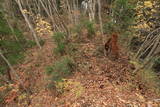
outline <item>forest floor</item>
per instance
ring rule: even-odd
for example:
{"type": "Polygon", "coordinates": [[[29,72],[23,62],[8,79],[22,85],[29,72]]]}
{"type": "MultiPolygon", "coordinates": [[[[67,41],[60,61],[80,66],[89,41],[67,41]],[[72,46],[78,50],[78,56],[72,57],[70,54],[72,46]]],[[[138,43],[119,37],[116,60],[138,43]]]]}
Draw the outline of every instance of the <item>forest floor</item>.
{"type": "MultiPolygon", "coordinates": [[[[130,82],[131,75],[130,73],[133,67],[129,62],[128,56],[126,56],[126,53],[121,50],[119,59],[115,61],[110,60],[108,57],[100,54],[99,56],[96,54],[98,46],[94,39],[92,40],[87,40],[87,42],[83,42],[78,45],[78,53],[76,57],[77,68],[75,69],[78,71],[66,79],[74,84],[70,87],[63,93],[59,95],[55,94],[54,90],[50,90],[46,88],[47,78],[45,74],[46,66],[51,65],[57,60],[53,53],[53,50],[55,46],[53,41],[46,39],[45,43],[41,50],[37,49],[37,47],[33,47],[32,49],[27,50],[26,55],[24,62],[20,64],[15,66],[16,71],[18,72],[25,87],[29,90],[31,90],[32,95],[29,95],[29,107],[160,107],[152,100],[156,97],[150,93],[143,95],[142,91],[136,87],[130,88],[131,83],[130,82]]],[[[14,103],[8,104],[8,107],[28,107],[25,105],[25,101],[21,100],[23,101],[18,104],[14,103]]]]}

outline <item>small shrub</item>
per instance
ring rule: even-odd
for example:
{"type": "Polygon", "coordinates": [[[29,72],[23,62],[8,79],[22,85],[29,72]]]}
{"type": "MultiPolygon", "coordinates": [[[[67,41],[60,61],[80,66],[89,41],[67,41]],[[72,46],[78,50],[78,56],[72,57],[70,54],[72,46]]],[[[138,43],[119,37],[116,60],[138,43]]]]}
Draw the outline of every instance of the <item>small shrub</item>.
{"type": "Polygon", "coordinates": [[[19,54],[14,53],[8,56],[7,57],[11,64],[17,64],[23,60],[24,58],[24,54],[18,53],[19,54]]]}
{"type": "Polygon", "coordinates": [[[68,55],[73,56],[74,56],[77,51],[78,51],[77,48],[78,44],[74,43],[71,43],[67,45],[67,49],[66,50],[68,55]]]}
{"type": "Polygon", "coordinates": [[[83,24],[78,24],[74,27],[76,28],[73,28],[73,32],[78,34],[78,36],[80,36],[82,31],[83,26],[81,25],[83,24]]]}
{"type": "Polygon", "coordinates": [[[113,5],[113,19],[116,20],[116,26],[117,26],[119,27],[121,31],[127,31],[134,22],[135,16],[135,10],[134,12],[135,5],[130,3],[129,0],[115,0],[114,4],[113,5]]]}
{"type": "Polygon", "coordinates": [[[56,47],[54,52],[57,54],[59,54],[63,55],[66,51],[66,49],[65,51],[67,43],[65,38],[65,34],[61,32],[56,32],[53,37],[55,44],[56,42],[57,47],[56,47]]]}
{"type": "Polygon", "coordinates": [[[0,75],[4,75],[6,73],[3,71],[7,70],[8,66],[6,65],[2,66],[0,66],[0,75]]]}
{"type": "Polygon", "coordinates": [[[60,92],[61,94],[65,92],[65,91],[69,92],[68,91],[72,92],[72,96],[73,94],[75,98],[76,96],[76,98],[81,96],[84,91],[84,89],[81,83],[79,82],[68,79],[62,79],[64,80],[60,82],[56,82],[56,88],[59,94],[60,92]]]}
{"type": "Polygon", "coordinates": [[[72,53],[76,50],[75,46],[76,45],[72,43],[67,41],[65,37],[65,34],[61,32],[56,32],[58,33],[55,33],[53,37],[54,41],[56,44],[56,48],[54,48],[54,52],[57,54],[63,55],[66,54],[70,54],[68,55],[74,54],[72,53]]]}
{"type": "Polygon", "coordinates": [[[93,37],[95,34],[95,30],[94,23],[90,21],[84,21],[84,23],[83,23],[85,28],[87,29],[88,33],[88,37],[93,37]]]}
{"type": "Polygon", "coordinates": [[[149,91],[156,93],[158,93],[159,95],[160,89],[159,87],[160,85],[159,79],[157,75],[154,71],[150,70],[148,70],[144,69],[144,70],[138,72],[136,76],[136,80],[140,81],[138,82],[140,86],[141,89],[142,87],[142,91],[146,90],[146,92],[149,91]]]}
{"type": "Polygon", "coordinates": [[[34,47],[32,46],[36,46],[36,42],[31,40],[29,40],[25,43],[27,44],[24,44],[24,47],[29,48],[34,47]]]}
{"type": "Polygon", "coordinates": [[[120,38],[118,39],[122,41],[119,42],[123,42],[123,45],[127,48],[130,41],[131,35],[132,37],[132,32],[134,32],[133,25],[135,22],[135,6],[134,4],[129,2],[129,0],[114,0],[112,6],[113,6],[112,9],[112,15],[108,17],[106,17],[106,21],[103,27],[104,31],[104,33],[109,34],[109,35],[116,32],[124,36],[119,36],[120,38]]]}
{"type": "Polygon", "coordinates": [[[58,44],[56,48],[55,47],[54,51],[56,54],[64,55],[66,51],[65,48],[66,48],[64,43],[60,43],[62,44],[58,44]]]}
{"type": "MultiPolygon", "coordinates": [[[[142,90],[143,93],[147,93],[149,91],[155,93],[157,93],[159,95],[160,90],[159,86],[160,88],[160,83],[159,79],[160,80],[156,73],[152,70],[150,69],[143,69],[139,71],[132,77],[133,82],[132,80],[133,87],[134,86],[135,86],[141,90],[142,90]]],[[[139,68],[143,66],[139,63],[135,61],[130,61],[131,64],[135,64],[133,65],[137,68],[139,68]]]]}
{"type": "Polygon", "coordinates": [[[54,62],[56,63],[52,66],[48,66],[46,69],[46,73],[49,77],[51,81],[51,85],[52,84],[56,82],[64,80],[62,79],[72,74],[73,69],[74,65],[74,63],[73,59],[67,56],[63,57],[62,58],[60,61],[54,62]]]}
{"type": "Polygon", "coordinates": [[[45,40],[41,39],[39,42],[42,47],[45,43],[45,40]]]}
{"type": "Polygon", "coordinates": [[[65,42],[65,33],[61,32],[58,32],[54,33],[54,34],[53,38],[55,43],[57,44],[60,43],[65,42]]]}
{"type": "Polygon", "coordinates": [[[154,63],[153,68],[156,73],[160,73],[160,57],[158,58],[154,61],[154,63]]]}
{"type": "Polygon", "coordinates": [[[110,22],[108,22],[103,25],[103,30],[105,34],[111,34],[114,30],[114,23],[110,22]]]}
{"type": "Polygon", "coordinates": [[[95,31],[94,22],[93,22],[86,20],[81,20],[80,24],[76,25],[74,29],[73,28],[73,32],[77,33],[77,34],[79,37],[79,39],[82,35],[83,29],[86,29],[88,33],[88,37],[90,38],[94,36],[95,35],[95,31]]]}

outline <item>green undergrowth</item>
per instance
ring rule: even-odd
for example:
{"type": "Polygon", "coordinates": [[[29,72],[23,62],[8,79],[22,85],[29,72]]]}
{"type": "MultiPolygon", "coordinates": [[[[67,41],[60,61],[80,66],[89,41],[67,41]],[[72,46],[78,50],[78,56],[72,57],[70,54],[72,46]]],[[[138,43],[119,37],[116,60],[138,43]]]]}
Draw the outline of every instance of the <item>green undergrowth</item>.
{"type": "Polygon", "coordinates": [[[143,69],[145,70],[142,70],[138,72],[137,71],[136,77],[139,82],[140,80],[140,83],[142,87],[140,88],[144,88],[146,91],[150,91],[156,93],[158,95],[160,95],[160,80],[155,72],[151,70],[143,69]]]}
{"type": "MultiPolygon", "coordinates": [[[[140,70],[132,77],[135,82],[131,85],[129,86],[133,87],[133,86],[138,88],[141,89],[143,90],[141,91],[149,92],[153,92],[157,94],[158,95],[160,95],[160,80],[156,72],[151,69],[144,69],[140,70]]],[[[135,65],[134,66],[137,68],[138,66],[138,68],[142,66],[141,64],[133,61],[129,62],[135,65]]]]}
{"type": "Polygon", "coordinates": [[[55,34],[54,32],[53,38],[56,45],[56,48],[54,48],[54,53],[57,54],[64,55],[66,53],[65,49],[66,51],[66,47],[67,43],[66,40],[65,36],[66,38],[65,33],[61,32],[56,32],[55,34]]]}
{"type": "Polygon", "coordinates": [[[160,73],[160,57],[158,58],[154,61],[153,69],[156,73],[160,73]]]}
{"type": "Polygon", "coordinates": [[[48,82],[48,86],[46,86],[50,89],[56,89],[56,91],[61,93],[62,92],[62,89],[57,84],[63,83],[64,80],[74,73],[75,63],[74,58],[74,54],[76,50],[76,45],[72,42],[66,38],[66,34],[62,32],[56,32],[55,34],[54,32],[53,39],[56,46],[53,50],[54,50],[54,54],[55,54],[57,59],[54,63],[53,65],[49,66],[46,67],[46,73],[48,76],[48,78],[46,79],[50,80],[48,82]],[[60,89],[61,91],[59,91],[60,89]]]}
{"type": "Polygon", "coordinates": [[[54,54],[58,56],[61,55],[59,56],[68,55],[73,55],[76,50],[76,44],[69,41],[67,41],[66,36],[66,34],[62,32],[56,32],[55,34],[54,32],[53,39],[56,45],[56,48],[54,48],[54,54]]]}
{"type": "MultiPolygon", "coordinates": [[[[2,52],[9,62],[13,65],[20,63],[24,58],[24,53],[27,48],[30,48],[36,45],[36,43],[34,41],[30,40],[26,40],[21,31],[21,30],[15,27],[14,27],[12,32],[11,30],[7,23],[2,14],[0,14],[0,19],[1,17],[0,24],[0,48],[2,51],[2,52]]],[[[7,62],[3,62],[5,61],[0,57],[0,74],[5,74],[6,70],[9,69],[6,63],[7,62]]]]}
{"type": "Polygon", "coordinates": [[[88,38],[91,38],[95,36],[96,29],[95,28],[95,23],[93,21],[85,20],[81,20],[81,22],[75,26],[72,30],[73,32],[77,33],[78,37],[80,38],[82,35],[83,30],[86,29],[88,34],[87,35],[88,38]]]}
{"type": "MultiPolygon", "coordinates": [[[[12,65],[14,65],[20,63],[20,60],[21,62],[24,58],[24,53],[26,48],[30,48],[34,46],[35,46],[35,42],[33,41],[29,41],[23,40],[19,42],[14,40],[0,40],[0,44],[2,51],[5,56],[9,61],[12,65]]],[[[0,64],[1,68],[0,66],[0,71],[1,73],[5,72],[8,68],[8,67],[5,62],[4,62],[2,58],[0,58],[1,62],[0,64]]]]}
{"type": "Polygon", "coordinates": [[[49,79],[50,81],[48,86],[50,87],[54,87],[55,86],[55,82],[63,81],[63,79],[71,75],[73,72],[75,64],[74,60],[70,57],[68,56],[64,56],[59,59],[61,60],[57,60],[53,65],[46,67],[46,73],[49,77],[49,79]]]}

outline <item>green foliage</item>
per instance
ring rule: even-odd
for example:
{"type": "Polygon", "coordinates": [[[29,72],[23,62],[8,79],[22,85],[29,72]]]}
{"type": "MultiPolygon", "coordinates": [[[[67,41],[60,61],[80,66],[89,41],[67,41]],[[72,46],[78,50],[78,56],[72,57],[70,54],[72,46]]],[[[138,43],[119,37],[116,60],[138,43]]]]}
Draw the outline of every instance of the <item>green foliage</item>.
{"type": "MultiPolygon", "coordinates": [[[[143,69],[139,71],[138,71],[134,77],[133,75],[133,83],[131,83],[133,86],[139,88],[139,87],[143,90],[141,91],[146,90],[145,92],[150,91],[151,91],[155,93],[159,94],[160,90],[160,80],[156,73],[152,70],[150,69],[143,69]]],[[[139,62],[131,61],[130,62],[132,65],[133,63],[135,67],[138,68],[142,67],[142,66],[139,62]]]]}
{"type": "Polygon", "coordinates": [[[63,57],[62,58],[62,59],[56,62],[55,63],[53,66],[48,66],[46,69],[46,73],[49,77],[50,76],[51,81],[53,82],[62,81],[62,79],[70,75],[71,73],[72,75],[73,66],[74,68],[74,63],[73,59],[67,56],[63,57]]]}
{"type": "Polygon", "coordinates": [[[59,44],[58,43],[57,48],[55,48],[54,52],[57,54],[61,53],[59,54],[64,55],[65,51],[65,44],[59,44]]]}
{"type": "Polygon", "coordinates": [[[62,6],[61,8],[61,4],[60,0],[56,0],[58,10],[61,10],[62,6]]]}
{"type": "MultiPolygon", "coordinates": [[[[5,56],[9,61],[12,64],[16,64],[20,62],[18,61],[21,61],[24,57],[23,53],[24,49],[29,48],[35,45],[36,43],[30,40],[26,40],[22,33],[19,29],[15,28],[13,28],[13,32],[12,32],[5,19],[4,20],[4,16],[1,11],[0,14],[0,20],[1,18],[0,23],[0,47],[2,51],[5,56]],[[14,36],[16,36],[18,40],[17,42],[17,39],[16,41],[14,36]]],[[[1,61],[0,66],[0,70],[1,74],[5,74],[5,72],[8,68],[8,67],[1,57],[0,58],[1,61]]],[[[43,41],[42,42],[43,44],[43,41]]]]}
{"type": "Polygon", "coordinates": [[[160,73],[160,57],[158,58],[154,61],[154,63],[153,68],[155,72],[160,73]]]}
{"type": "Polygon", "coordinates": [[[94,36],[95,34],[95,29],[94,22],[92,22],[88,20],[81,20],[79,25],[78,23],[73,30],[75,32],[76,32],[80,37],[83,29],[87,29],[88,33],[88,37],[90,38],[94,36]]]}
{"type": "MultiPolygon", "coordinates": [[[[27,40],[25,44],[24,45],[25,48],[30,48],[34,46],[36,46],[36,42],[31,40],[27,40]]],[[[42,46],[42,45],[41,44],[41,46],[42,46]]]]}
{"type": "Polygon", "coordinates": [[[78,50],[77,49],[78,44],[74,43],[70,43],[67,45],[67,49],[66,50],[68,55],[73,56],[75,55],[78,50]]]}
{"type": "MultiPolygon", "coordinates": [[[[8,40],[0,40],[0,44],[2,51],[11,64],[16,64],[24,58],[22,51],[23,50],[20,44],[21,43],[16,42],[18,41],[8,40]]],[[[2,60],[2,63],[0,63],[0,66],[3,66],[3,69],[0,69],[0,72],[3,74],[4,71],[8,69],[8,67],[1,57],[0,56],[0,60],[2,60]]]]}
{"type": "Polygon", "coordinates": [[[13,52],[18,51],[18,53],[21,49],[21,46],[18,42],[10,40],[6,41],[8,40],[2,40],[1,39],[0,44],[2,47],[1,48],[6,50],[7,52],[12,51],[13,52]]]}
{"type": "Polygon", "coordinates": [[[22,40],[25,41],[25,36],[24,38],[23,33],[20,29],[14,28],[13,30],[15,31],[11,32],[11,34],[16,36],[21,42],[22,40]]]}
{"type": "Polygon", "coordinates": [[[134,11],[135,6],[133,4],[129,3],[129,0],[115,0],[112,5],[113,5],[112,12],[113,12],[113,16],[106,17],[107,21],[106,19],[106,22],[103,27],[104,31],[104,33],[106,33],[110,34],[114,32],[119,32],[123,33],[127,31],[130,31],[131,30],[131,26],[133,25],[135,17],[134,18],[135,14],[135,9],[134,11]]]}
{"type": "Polygon", "coordinates": [[[108,23],[104,23],[103,28],[104,33],[108,34],[112,34],[112,31],[113,33],[115,29],[115,25],[111,20],[110,22],[111,18],[112,17],[108,17],[106,18],[110,20],[106,22],[108,23]]]}
{"type": "Polygon", "coordinates": [[[80,37],[82,30],[83,27],[81,23],[74,26],[76,27],[73,28],[73,32],[77,33],[80,37]]]}
{"type": "Polygon", "coordinates": [[[18,64],[23,58],[24,60],[24,55],[20,53],[18,54],[14,53],[16,54],[8,55],[7,58],[10,62],[12,64],[18,64]]]}
{"type": "Polygon", "coordinates": [[[55,35],[53,36],[54,40],[54,42],[57,44],[66,42],[65,41],[65,34],[62,32],[57,32],[53,34],[55,35]]]}
{"type": "Polygon", "coordinates": [[[1,11],[0,14],[0,20],[1,18],[0,23],[0,34],[3,35],[11,34],[11,31],[6,22],[2,13],[1,11]]]}
{"type": "Polygon", "coordinates": [[[51,89],[56,88],[58,92],[59,91],[61,91],[59,92],[64,91],[62,90],[63,86],[62,87],[57,84],[58,83],[62,82],[64,81],[64,77],[65,78],[72,74],[72,72],[74,68],[74,63],[73,59],[67,56],[63,57],[62,56],[61,60],[60,60],[56,62],[55,63],[54,65],[46,67],[46,74],[48,75],[50,82],[49,80],[48,88],[51,89]]]}
{"type": "Polygon", "coordinates": [[[41,39],[40,40],[39,42],[42,47],[45,43],[45,40],[41,39]]]}
{"type": "Polygon", "coordinates": [[[61,32],[56,32],[55,34],[54,32],[53,40],[54,38],[54,42],[55,42],[57,47],[55,48],[54,52],[57,54],[63,55],[66,51],[66,47],[67,43],[66,44],[65,34],[61,32]]]}
{"type": "MultiPolygon", "coordinates": [[[[1,42],[0,40],[1,49],[2,47],[3,51],[4,54],[11,64],[16,64],[20,62],[18,61],[21,61],[24,57],[23,53],[22,52],[23,49],[22,48],[20,44],[15,41],[11,41],[3,40],[1,42]]],[[[5,71],[9,68],[8,67],[1,57],[0,56],[0,60],[2,60],[2,63],[0,63],[0,66],[2,66],[4,67],[0,69],[0,71],[3,75],[4,71],[5,71]]]]}
{"type": "Polygon", "coordinates": [[[84,23],[83,23],[85,28],[87,29],[88,33],[88,37],[93,37],[95,34],[95,30],[94,23],[90,21],[84,21],[84,23]]]}
{"type": "Polygon", "coordinates": [[[7,68],[7,66],[0,66],[0,75],[4,75],[6,73],[2,72],[5,71],[7,68]]]}
{"type": "Polygon", "coordinates": [[[146,70],[139,71],[136,76],[136,80],[138,80],[140,85],[142,85],[145,90],[147,91],[148,90],[149,91],[156,92],[158,95],[160,91],[160,87],[159,89],[160,85],[159,79],[157,75],[154,71],[150,70],[148,70],[144,69],[146,70]]]}
{"type": "Polygon", "coordinates": [[[60,55],[69,54],[70,55],[71,53],[72,55],[75,49],[75,45],[72,44],[74,43],[68,42],[67,41],[65,37],[65,34],[61,32],[56,32],[58,33],[55,33],[53,37],[54,41],[56,44],[56,48],[54,48],[54,50],[55,54],[60,55]]]}
{"type": "Polygon", "coordinates": [[[23,52],[23,48],[28,48],[34,46],[35,46],[36,43],[32,41],[28,41],[24,42],[24,45],[20,45],[22,44],[16,41],[10,40],[6,41],[8,40],[0,40],[1,49],[2,47],[3,51],[2,52],[4,53],[6,57],[9,61],[10,63],[14,65],[15,64],[16,64],[24,58],[23,52]]]}
{"type": "Polygon", "coordinates": [[[117,0],[114,2],[113,13],[113,17],[116,22],[116,26],[119,27],[120,30],[125,30],[125,31],[133,24],[134,20],[135,13],[134,9],[135,7],[134,5],[129,3],[129,0],[117,0]]]}

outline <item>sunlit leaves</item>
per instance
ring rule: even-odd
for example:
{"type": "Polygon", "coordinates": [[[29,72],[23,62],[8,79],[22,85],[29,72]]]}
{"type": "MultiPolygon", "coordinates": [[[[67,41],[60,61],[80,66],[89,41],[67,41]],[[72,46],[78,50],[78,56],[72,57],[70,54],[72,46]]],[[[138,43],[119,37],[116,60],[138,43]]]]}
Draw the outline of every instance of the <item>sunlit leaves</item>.
{"type": "Polygon", "coordinates": [[[80,97],[84,91],[84,88],[80,82],[74,81],[70,79],[63,79],[63,81],[56,82],[56,88],[59,93],[65,93],[67,91],[68,93],[68,91],[72,92],[73,96],[76,97],[80,97]]]}
{"type": "Polygon", "coordinates": [[[36,28],[35,29],[38,35],[41,36],[50,35],[52,33],[52,29],[51,24],[44,20],[42,17],[38,16],[36,18],[36,28]]]}
{"type": "Polygon", "coordinates": [[[148,1],[144,1],[144,6],[146,7],[150,7],[150,9],[153,5],[154,4],[150,1],[152,0],[148,1]]]}

